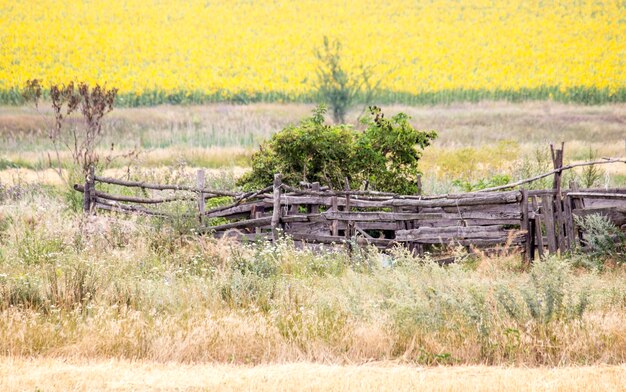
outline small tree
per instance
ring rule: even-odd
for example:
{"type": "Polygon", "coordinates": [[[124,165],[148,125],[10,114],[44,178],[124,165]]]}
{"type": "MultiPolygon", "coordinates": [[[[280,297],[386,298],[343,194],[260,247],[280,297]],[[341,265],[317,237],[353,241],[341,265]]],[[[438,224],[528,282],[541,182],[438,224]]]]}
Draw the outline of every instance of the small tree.
{"type": "Polygon", "coordinates": [[[345,123],[345,117],[348,110],[359,93],[363,91],[365,94],[365,103],[368,104],[381,83],[382,78],[373,84],[371,68],[362,66],[359,74],[351,74],[343,67],[341,54],[342,48],[341,44],[337,39],[332,42],[325,36],[322,47],[316,50],[315,54],[319,62],[317,73],[318,78],[317,83],[317,89],[321,99],[331,106],[333,119],[336,124],[345,123]]]}
{"type": "MultiPolygon", "coordinates": [[[[99,157],[96,151],[96,147],[102,135],[102,121],[104,116],[113,110],[114,101],[117,94],[117,88],[109,89],[105,86],[96,85],[91,87],[84,83],[76,84],[72,82],[66,85],[50,85],[49,93],[54,115],[54,123],[49,132],[49,137],[55,149],[57,164],[57,169],[61,175],[60,149],[67,149],[71,154],[74,164],[82,170],[83,174],[87,174],[89,167],[98,163],[99,157]],[[74,112],[79,112],[85,121],[83,127],[78,127],[74,125],[66,125],[66,121],[74,112]]],[[[43,88],[39,80],[29,80],[26,84],[24,91],[24,98],[37,106],[42,96],[43,88]]]]}
{"type": "Polygon", "coordinates": [[[421,155],[421,150],[428,146],[437,135],[434,131],[424,132],[414,129],[409,122],[409,117],[401,113],[386,120],[379,107],[370,107],[370,118],[365,121],[367,128],[363,133],[345,125],[328,125],[324,123],[325,106],[319,106],[314,112],[312,117],[305,119],[297,125],[288,127],[272,136],[252,157],[252,171],[240,179],[239,184],[249,188],[261,188],[271,183],[274,173],[281,172],[285,182],[294,184],[301,181],[318,182],[336,189],[342,189],[345,177],[356,183],[367,181],[373,189],[408,194],[416,193],[418,189],[418,162],[421,155]]]}

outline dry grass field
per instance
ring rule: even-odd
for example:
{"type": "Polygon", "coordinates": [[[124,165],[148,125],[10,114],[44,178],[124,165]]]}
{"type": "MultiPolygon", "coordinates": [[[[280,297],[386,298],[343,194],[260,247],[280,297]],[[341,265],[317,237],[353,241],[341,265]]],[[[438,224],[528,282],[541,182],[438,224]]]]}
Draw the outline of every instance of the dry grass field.
{"type": "MultiPolygon", "coordinates": [[[[287,240],[276,247],[252,243],[244,245],[195,235],[189,222],[109,215],[85,218],[80,210],[80,199],[50,166],[49,109],[43,106],[40,113],[29,107],[0,107],[0,390],[484,390],[621,391],[626,387],[626,269],[615,257],[599,258],[580,253],[549,258],[527,269],[521,266],[519,254],[501,248],[501,256],[471,255],[458,248],[456,265],[441,268],[429,258],[412,257],[399,250],[392,254],[392,267],[384,266],[379,252],[365,248],[351,254],[344,251],[324,253],[302,249],[287,240]]],[[[440,137],[426,152],[421,163],[427,193],[464,190],[455,180],[471,183],[504,174],[516,179],[549,169],[548,142],[566,141],[565,162],[575,162],[595,156],[625,156],[626,105],[583,106],[546,102],[520,103],[483,102],[442,106],[383,108],[390,114],[405,110],[419,129],[438,129],[440,137]]],[[[265,104],[243,106],[215,105],[115,109],[106,122],[101,154],[139,149],[139,158],[117,160],[101,170],[108,176],[128,175],[157,182],[194,183],[196,167],[208,168],[208,186],[231,190],[261,140],[308,115],[313,106],[265,104]]],[[[624,164],[603,166],[594,186],[626,185],[624,164]]],[[[60,151],[64,173],[72,172],[70,153],[60,151]]],[[[361,110],[352,110],[348,118],[353,123],[361,110]]],[[[582,179],[581,171],[568,179],[582,179]]]]}
{"type": "MultiPolygon", "coordinates": [[[[565,162],[587,160],[591,157],[626,156],[626,104],[591,106],[545,102],[510,103],[502,102],[482,102],[417,107],[395,105],[382,108],[390,115],[402,111],[410,115],[417,129],[438,130],[439,136],[433,146],[426,150],[420,164],[423,172],[426,189],[429,193],[443,193],[451,188],[451,180],[474,182],[505,173],[514,178],[522,178],[530,173],[548,169],[548,143],[566,142],[565,162]]],[[[217,168],[234,168],[236,176],[248,165],[250,156],[259,143],[287,125],[296,123],[310,113],[314,106],[301,104],[280,105],[274,104],[237,105],[216,104],[200,106],[165,106],[145,108],[120,108],[111,113],[106,120],[102,154],[106,155],[113,145],[115,152],[125,152],[137,148],[140,152],[139,159],[132,164],[144,168],[157,168],[177,166],[184,162],[188,167],[217,168]]],[[[31,107],[0,107],[0,178],[5,184],[33,180],[58,183],[57,175],[47,170],[52,152],[46,131],[51,125],[51,110],[44,106],[38,111],[31,107]]],[[[601,167],[602,175],[596,186],[626,184],[626,174],[620,164],[601,167]]],[[[127,169],[128,161],[118,160],[110,164],[113,174],[127,169]]],[[[356,123],[362,108],[355,108],[348,114],[348,122],[356,123]]],[[[71,160],[67,151],[61,151],[62,160],[68,165],[71,160]]]]}
{"type": "Polygon", "coordinates": [[[0,361],[0,388],[4,391],[90,391],[103,390],[126,391],[170,390],[183,391],[402,391],[539,391],[568,392],[623,391],[626,387],[626,366],[614,366],[550,368],[518,368],[475,366],[443,367],[418,367],[392,363],[377,363],[362,365],[331,365],[304,363],[262,365],[254,367],[228,366],[216,364],[190,364],[113,360],[99,361],[5,358],[0,361]]]}

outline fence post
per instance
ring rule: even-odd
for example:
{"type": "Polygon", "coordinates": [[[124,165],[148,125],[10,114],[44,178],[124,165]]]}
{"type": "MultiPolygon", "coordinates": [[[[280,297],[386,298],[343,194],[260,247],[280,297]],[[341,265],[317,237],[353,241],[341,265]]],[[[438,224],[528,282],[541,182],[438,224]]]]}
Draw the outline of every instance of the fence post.
{"type": "Polygon", "coordinates": [[[278,227],[280,223],[281,209],[281,202],[280,198],[281,194],[282,176],[280,173],[274,174],[273,189],[273,212],[271,222],[272,235],[272,239],[275,244],[279,236],[278,227]]]}
{"type": "MultiPolygon", "coordinates": [[[[338,236],[338,219],[337,221],[336,219],[331,221],[331,235],[334,236],[338,236]]],[[[337,196],[332,196],[331,199],[331,211],[336,212],[339,210],[338,205],[338,200],[337,196]]]]}
{"type": "Polygon", "coordinates": [[[93,165],[90,165],[86,177],[84,189],[83,209],[86,214],[95,214],[96,191],[95,188],[95,169],[93,165]]]}
{"type": "MultiPolygon", "coordinates": [[[[351,207],[351,198],[349,193],[350,191],[350,185],[348,177],[345,177],[345,183],[344,188],[346,192],[346,202],[344,210],[345,212],[350,213],[351,207]]],[[[346,240],[350,240],[352,236],[352,232],[353,222],[349,220],[346,221],[346,225],[345,236],[346,240]]]]}
{"type": "Polygon", "coordinates": [[[554,175],[553,187],[554,193],[555,220],[554,220],[556,231],[557,246],[560,251],[563,252],[567,249],[566,228],[566,224],[563,209],[563,201],[561,189],[561,180],[562,172],[558,169],[561,169],[563,165],[564,143],[563,141],[561,144],[561,149],[556,149],[555,151],[553,144],[550,145],[554,170],[559,170],[554,175]]]}
{"type": "Polygon", "coordinates": [[[544,251],[544,245],[543,240],[541,214],[539,214],[539,210],[536,196],[532,196],[532,207],[535,215],[534,220],[534,230],[536,238],[535,242],[537,246],[537,254],[540,260],[543,259],[544,251]]]}
{"type": "Polygon", "coordinates": [[[529,223],[528,202],[528,192],[525,188],[521,190],[522,197],[520,205],[521,207],[521,230],[526,230],[525,239],[524,264],[530,264],[534,257],[534,244],[533,237],[531,234],[531,227],[529,223]]]}
{"type": "MultiPolygon", "coordinates": [[[[320,213],[320,209],[319,205],[311,205],[310,208],[310,213],[314,214],[318,214],[320,213]]],[[[318,192],[320,191],[320,184],[319,182],[315,182],[311,184],[311,190],[318,192]]]]}
{"type": "MultiPolygon", "coordinates": [[[[584,199],[581,197],[571,197],[571,208],[574,210],[580,210],[584,208],[584,199]]],[[[574,236],[576,237],[574,245],[582,245],[583,241],[583,233],[575,222],[573,222],[574,236]]],[[[580,189],[579,185],[575,181],[571,181],[569,185],[571,190],[577,193],[580,189]]],[[[574,211],[572,211],[572,220],[574,215],[574,211]]]]}
{"type": "MultiPolygon", "coordinates": [[[[551,153],[553,165],[554,170],[561,169],[563,165],[564,142],[561,143],[561,149],[554,149],[554,145],[550,144],[551,153]]],[[[558,170],[554,175],[553,188],[556,192],[557,196],[560,196],[561,192],[561,178],[562,172],[558,170]]]]}
{"type": "Polygon", "coordinates": [[[555,232],[554,215],[553,200],[553,196],[549,195],[543,195],[542,198],[542,208],[548,246],[548,250],[550,254],[555,254],[557,251],[557,242],[555,232]]]}
{"type": "Polygon", "coordinates": [[[205,170],[201,169],[197,171],[197,188],[200,190],[198,194],[198,202],[199,215],[198,217],[200,225],[203,223],[203,218],[205,211],[205,203],[204,192],[202,191],[205,187],[205,170]]]}

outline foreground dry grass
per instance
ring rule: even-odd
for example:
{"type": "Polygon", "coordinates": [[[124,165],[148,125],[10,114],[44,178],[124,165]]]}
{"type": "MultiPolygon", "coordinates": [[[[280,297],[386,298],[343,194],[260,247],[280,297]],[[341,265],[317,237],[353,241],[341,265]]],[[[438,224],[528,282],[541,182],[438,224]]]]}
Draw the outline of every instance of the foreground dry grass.
{"type": "Polygon", "coordinates": [[[90,391],[96,390],[209,390],[300,391],[379,391],[383,390],[406,391],[504,391],[622,391],[626,386],[626,366],[573,367],[559,368],[517,368],[474,366],[444,367],[418,367],[386,363],[380,363],[357,366],[345,366],[304,363],[269,365],[245,367],[204,364],[189,365],[174,363],[136,362],[115,360],[105,361],[79,362],[45,358],[25,359],[3,358],[0,362],[0,389],[5,391],[36,390],[90,391]]]}

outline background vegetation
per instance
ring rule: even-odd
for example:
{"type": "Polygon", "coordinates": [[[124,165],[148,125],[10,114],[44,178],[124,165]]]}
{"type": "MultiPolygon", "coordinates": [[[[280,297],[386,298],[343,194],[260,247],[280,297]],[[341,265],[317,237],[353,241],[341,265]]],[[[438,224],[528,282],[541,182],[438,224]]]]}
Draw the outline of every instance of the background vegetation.
{"type": "MultiPolygon", "coordinates": [[[[376,99],[379,103],[399,102],[408,104],[458,101],[548,99],[570,102],[597,103],[626,101],[626,26],[623,22],[626,10],[620,2],[610,1],[544,2],[512,1],[495,3],[482,0],[467,2],[439,0],[426,3],[401,0],[387,2],[361,1],[357,4],[317,1],[208,2],[197,0],[185,2],[124,0],[111,3],[103,0],[75,3],[51,0],[36,3],[0,1],[0,42],[0,103],[21,102],[20,88],[27,79],[42,78],[45,84],[78,81],[104,83],[119,88],[118,104],[129,106],[165,103],[236,102],[309,102],[318,100],[316,48],[322,46],[324,36],[342,43],[342,68],[352,76],[367,68],[372,81],[382,80],[376,99]],[[80,34],[67,27],[81,25],[80,34]]],[[[368,92],[357,88],[355,100],[366,100],[368,92]]]]}
{"type": "Polygon", "coordinates": [[[457,252],[457,263],[447,267],[438,266],[428,257],[416,258],[399,248],[385,256],[371,248],[357,248],[350,255],[341,248],[327,252],[301,249],[292,242],[239,244],[198,236],[177,222],[105,216],[87,217],[70,209],[65,197],[54,189],[34,187],[2,191],[0,202],[0,353],[10,356],[42,356],[84,358],[120,358],[165,361],[252,364],[306,360],[340,363],[392,360],[420,364],[495,364],[528,365],[620,364],[626,360],[625,315],[626,303],[625,270],[609,256],[602,259],[602,269],[575,265],[571,258],[550,257],[524,271],[518,255],[491,257],[457,252]]]}
{"type": "Polygon", "coordinates": [[[392,192],[403,194],[416,194],[418,190],[419,162],[423,149],[430,145],[437,135],[435,131],[417,131],[409,122],[409,117],[403,113],[399,113],[389,119],[385,118],[380,108],[371,106],[369,116],[361,119],[366,129],[359,131],[346,124],[326,125],[324,117],[326,106],[320,106],[315,109],[312,116],[303,120],[296,126],[290,126],[274,134],[270,140],[262,144],[252,157],[252,170],[241,178],[239,183],[251,189],[261,189],[271,183],[275,173],[281,173],[287,184],[298,184],[302,182],[316,182],[334,189],[343,189],[346,180],[358,186],[365,182],[373,190],[392,192]]]}

